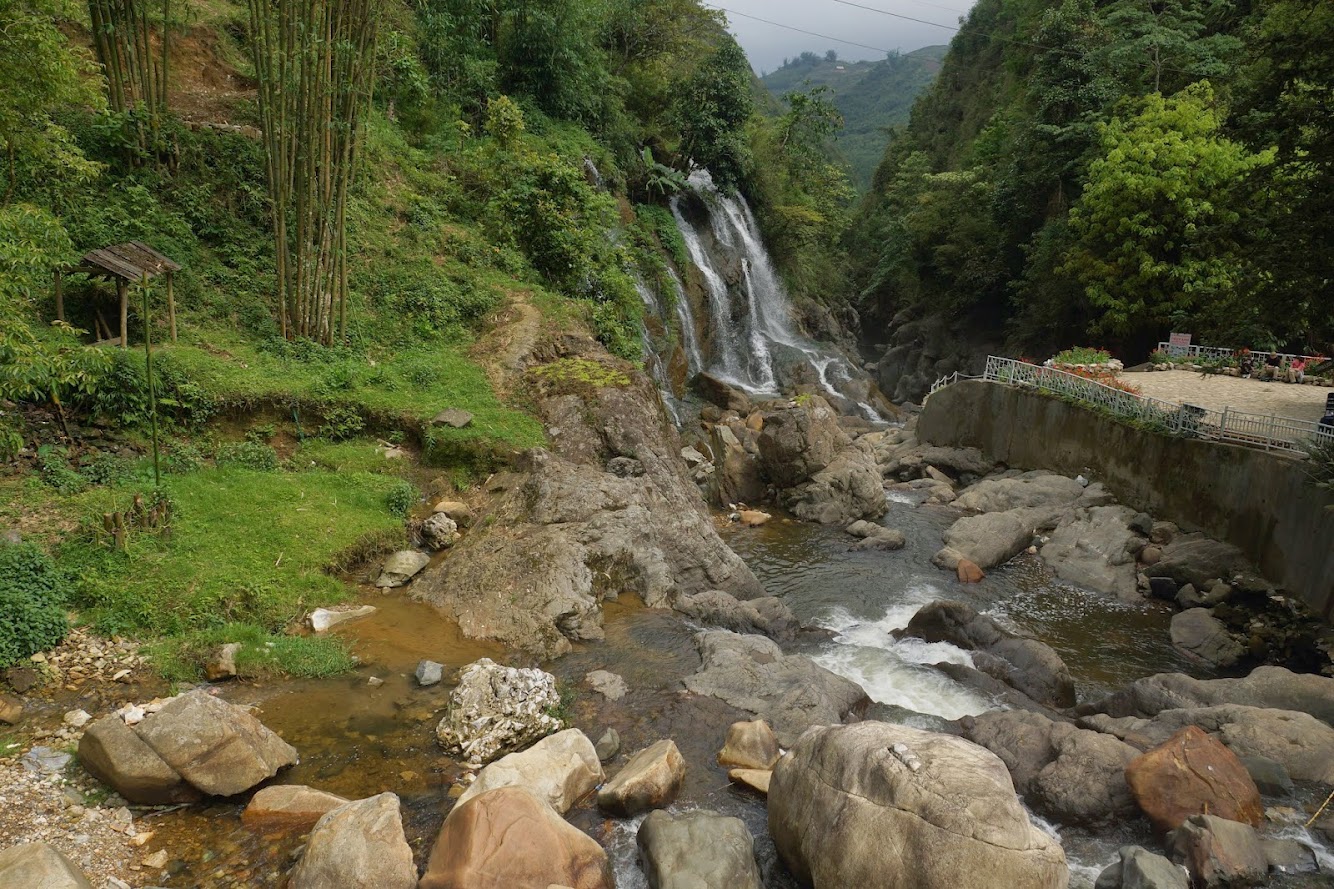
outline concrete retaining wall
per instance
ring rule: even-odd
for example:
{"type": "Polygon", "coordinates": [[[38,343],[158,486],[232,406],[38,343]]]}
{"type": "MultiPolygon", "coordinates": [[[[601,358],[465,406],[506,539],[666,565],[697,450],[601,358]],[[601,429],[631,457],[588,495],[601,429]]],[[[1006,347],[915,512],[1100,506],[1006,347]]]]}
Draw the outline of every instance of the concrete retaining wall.
{"type": "Polygon", "coordinates": [[[1304,460],[1227,444],[1174,438],[1144,431],[1058,399],[996,383],[964,381],[939,390],[927,400],[919,420],[918,439],[942,446],[977,447],[991,458],[1022,469],[1045,469],[1072,476],[1081,473],[1105,484],[1122,503],[1190,530],[1197,530],[1240,547],[1271,581],[1298,595],[1330,621],[1334,619],[1334,510],[1334,495],[1311,484],[1304,460]]]}

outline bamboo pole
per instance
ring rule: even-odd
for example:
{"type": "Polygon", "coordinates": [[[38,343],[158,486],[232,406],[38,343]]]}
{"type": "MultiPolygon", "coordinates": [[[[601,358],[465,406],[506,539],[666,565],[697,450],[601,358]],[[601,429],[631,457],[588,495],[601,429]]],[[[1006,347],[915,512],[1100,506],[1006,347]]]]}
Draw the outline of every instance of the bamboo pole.
{"type": "Polygon", "coordinates": [[[173,284],[174,274],[171,270],[166,273],[166,293],[167,299],[171,339],[173,343],[177,342],[177,326],[173,284]]]}
{"type": "Polygon", "coordinates": [[[57,321],[65,322],[63,292],[63,276],[61,270],[57,269],[54,272],[54,290],[56,314],[57,321]]]}
{"type": "Polygon", "coordinates": [[[126,282],[118,278],[117,281],[117,290],[120,302],[120,335],[121,339],[120,346],[122,349],[127,348],[128,342],[128,288],[126,282]]]}

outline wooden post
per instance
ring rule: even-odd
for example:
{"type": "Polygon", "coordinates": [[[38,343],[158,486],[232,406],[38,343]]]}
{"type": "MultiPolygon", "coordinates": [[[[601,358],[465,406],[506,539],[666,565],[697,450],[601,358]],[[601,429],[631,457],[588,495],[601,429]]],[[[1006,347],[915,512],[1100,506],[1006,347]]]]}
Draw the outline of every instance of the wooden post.
{"type": "Polygon", "coordinates": [[[128,288],[126,282],[121,279],[117,278],[117,290],[120,301],[120,335],[121,339],[120,346],[122,349],[127,348],[128,342],[128,288]]]}
{"type": "Polygon", "coordinates": [[[56,269],[54,273],[54,290],[56,310],[56,317],[58,321],[64,322],[65,318],[64,313],[62,278],[62,270],[56,269]]]}
{"type": "Polygon", "coordinates": [[[171,340],[174,344],[177,340],[177,327],[173,285],[173,272],[169,271],[166,274],[166,288],[168,308],[171,340]]]}

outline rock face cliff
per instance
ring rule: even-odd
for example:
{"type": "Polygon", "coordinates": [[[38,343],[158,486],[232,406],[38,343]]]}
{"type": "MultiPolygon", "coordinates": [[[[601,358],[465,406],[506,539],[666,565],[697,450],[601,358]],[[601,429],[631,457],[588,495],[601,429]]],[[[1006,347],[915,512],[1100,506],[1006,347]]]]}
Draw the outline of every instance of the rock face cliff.
{"type": "Polygon", "coordinates": [[[487,484],[493,506],[444,562],[426,571],[415,585],[413,594],[453,616],[469,638],[490,639],[548,658],[568,651],[572,640],[602,639],[601,603],[623,592],[638,593],[650,607],[672,607],[677,597],[718,589],[747,600],[764,594],[751,570],[718,537],[703,501],[679,456],[681,445],[660,404],[654,385],[630,365],[613,358],[589,338],[568,336],[539,348],[528,366],[538,408],[553,445],[522,454],[513,470],[496,475],[487,484]]]}

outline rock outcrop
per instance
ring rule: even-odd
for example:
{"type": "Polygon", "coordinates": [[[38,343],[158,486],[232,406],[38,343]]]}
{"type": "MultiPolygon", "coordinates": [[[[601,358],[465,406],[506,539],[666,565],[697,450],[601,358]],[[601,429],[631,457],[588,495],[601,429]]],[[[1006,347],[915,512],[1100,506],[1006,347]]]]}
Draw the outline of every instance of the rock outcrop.
{"type": "Polygon", "coordinates": [[[696,635],[695,642],[703,660],[701,670],[683,680],[688,691],[717,698],[737,708],[754,714],[770,723],[781,744],[790,745],[810,726],[837,723],[860,716],[869,704],[869,698],[860,686],[821,667],[808,658],[798,655],[785,655],[776,643],[762,636],[744,636],[725,631],[705,631],[696,635]]]}
{"type": "Polygon", "coordinates": [[[1105,713],[1113,717],[1152,717],[1165,710],[1202,708],[1225,704],[1303,712],[1334,726],[1334,678],[1307,673],[1299,674],[1279,666],[1263,666],[1255,668],[1247,677],[1202,680],[1179,673],[1162,673],[1137,680],[1125,689],[1081,711],[1105,713]]]}
{"type": "Polygon", "coordinates": [[[468,638],[491,639],[547,658],[563,654],[574,641],[602,639],[600,602],[623,591],[635,591],[652,607],[665,607],[678,591],[687,594],[719,589],[744,599],[763,595],[759,582],[742,561],[718,537],[700,495],[680,458],[681,444],[661,408],[655,386],[631,366],[612,359],[590,339],[565,338],[546,354],[538,407],[551,437],[551,449],[526,452],[512,471],[492,477],[487,489],[494,495],[488,523],[479,522],[440,565],[428,569],[415,581],[413,593],[456,619],[468,638]],[[642,473],[619,475],[609,467],[620,457],[635,461],[642,473]],[[565,366],[597,366],[599,373],[562,375],[565,366]]]}
{"type": "Polygon", "coordinates": [[[1163,856],[1151,852],[1139,846],[1124,846],[1119,850],[1120,859],[1101,872],[1093,889],[1189,889],[1189,881],[1186,871],[1163,856]]]}
{"type": "Polygon", "coordinates": [[[761,889],[762,883],[754,855],[753,840],[743,821],[700,809],[676,815],[659,810],[651,813],[645,818],[637,834],[637,844],[650,889],[761,889]]]}
{"type": "Polygon", "coordinates": [[[1258,834],[1251,825],[1212,815],[1194,815],[1168,836],[1167,843],[1171,857],[1188,869],[1195,885],[1204,889],[1234,889],[1238,887],[1260,885],[1268,876],[1268,862],[1258,834]]]}
{"type": "Polygon", "coordinates": [[[1040,551],[1043,559],[1061,579],[1069,583],[1128,600],[1138,600],[1136,564],[1132,550],[1136,541],[1144,542],[1130,526],[1137,513],[1125,506],[1101,506],[1077,510],[1071,520],[1058,525],[1040,551]]]}
{"type": "Polygon", "coordinates": [[[394,793],[383,793],[376,796],[343,805],[321,817],[312,832],[288,884],[291,889],[416,889],[417,870],[404,833],[399,799],[394,793]]]}
{"type": "Polygon", "coordinates": [[[769,827],[780,856],[798,878],[818,889],[872,885],[886,889],[980,889],[1003,886],[1013,889],[1065,889],[1069,872],[1060,844],[1033,826],[1016,796],[1003,763],[987,750],[959,738],[876,722],[810,729],[778,764],[773,775],[768,802],[769,827]]]}

